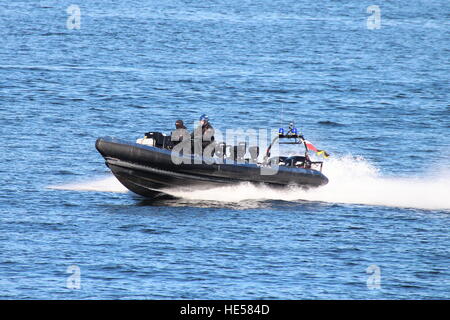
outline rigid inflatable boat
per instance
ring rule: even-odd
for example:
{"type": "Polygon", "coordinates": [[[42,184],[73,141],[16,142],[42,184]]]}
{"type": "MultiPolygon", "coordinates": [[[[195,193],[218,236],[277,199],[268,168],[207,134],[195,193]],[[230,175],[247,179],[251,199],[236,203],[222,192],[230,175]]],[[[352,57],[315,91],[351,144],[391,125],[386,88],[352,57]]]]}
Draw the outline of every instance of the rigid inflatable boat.
{"type": "Polygon", "coordinates": [[[269,146],[262,161],[258,161],[259,147],[246,147],[244,142],[232,147],[218,143],[208,155],[191,152],[190,141],[188,151],[182,152],[174,146],[171,137],[158,132],[147,132],[145,137],[134,142],[129,142],[111,137],[98,138],[96,142],[96,148],[104,158],[107,165],[118,180],[127,188],[137,194],[147,197],[154,198],[163,195],[172,188],[182,189],[201,188],[210,188],[249,182],[253,184],[263,184],[276,187],[297,186],[303,188],[319,187],[328,183],[328,179],[322,172],[322,162],[314,162],[309,159],[307,141],[291,126],[289,131],[285,134],[282,128],[269,146]],[[305,146],[305,151],[304,155],[270,157],[271,148],[275,143],[284,144],[296,144],[305,146]],[[249,152],[251,157],[244,158],[249,152]]]}

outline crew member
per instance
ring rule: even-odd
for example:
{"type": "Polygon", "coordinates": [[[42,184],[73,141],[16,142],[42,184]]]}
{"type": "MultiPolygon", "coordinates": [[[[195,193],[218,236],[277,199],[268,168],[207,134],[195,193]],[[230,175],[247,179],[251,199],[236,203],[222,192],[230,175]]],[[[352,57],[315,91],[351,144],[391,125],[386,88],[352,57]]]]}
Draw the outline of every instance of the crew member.
{"type": "Polygon", "coordinates": [[[199,121],[200,121],[198,127],[192,132],[191,137],[192,137],[197,148],[194,147],[194,150],[200,151],[200,145],[202,153],[204,149],[209,145],[214,142],[214,129],[210,123],[209,118],[206,114],[202,114],[204,115],[201,115],[199,121]]]}
{"type": "Polygon", "coordinates": [[[183,138],[188,137],[189,137],[189,133],[182,120],[176,120],[175,124],[176,130],[173,131],[171,135],[171,142],[172,140],[174,146],[183,141],[183,138]]]}

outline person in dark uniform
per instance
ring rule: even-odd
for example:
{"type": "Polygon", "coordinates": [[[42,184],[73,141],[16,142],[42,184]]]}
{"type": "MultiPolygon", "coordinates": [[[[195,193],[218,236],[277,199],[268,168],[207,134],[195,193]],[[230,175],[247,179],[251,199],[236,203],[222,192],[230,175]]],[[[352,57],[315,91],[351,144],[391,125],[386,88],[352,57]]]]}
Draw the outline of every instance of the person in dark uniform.
{"type": "Polygon", "coordinates": [[[209,117],[204,113],[200,118],[198,127],[192,132],[191,137],[194,142],[194,150],[203,151],[209,145],[214,142],[214,129],[209,121],[209,117]]]}
{"type": "Polygon", "coordinates": [[[189,133],[182,120],[176,120],[175,125],[176,129],[172,132],[171,137],[171,142],[172,140],[174,146],[181,142],[184,138],[189,137],[189,133]]]}

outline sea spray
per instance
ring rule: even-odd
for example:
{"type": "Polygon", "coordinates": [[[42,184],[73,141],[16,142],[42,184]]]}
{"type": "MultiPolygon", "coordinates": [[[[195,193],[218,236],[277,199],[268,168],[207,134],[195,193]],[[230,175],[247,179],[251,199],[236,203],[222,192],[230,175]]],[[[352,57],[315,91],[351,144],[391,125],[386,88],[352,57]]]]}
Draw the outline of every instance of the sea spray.
{"type": "Polygon", "coordinates": [[[378,169],[361,157],[344,156],[328,160],[325,164],[323,172],[329,179],[329,183],[322,187],[305,190],[298,187],[291,187],[283,189],[274,189],[267,186],[256,186],[249,183],[243,183],[237,186],[231,186],[201,190],[166,190],[170,195],[192,200],[204,200],[230,202],[237,202],[245,200],[275,200],[294,201],[298,200],[317,201],[333,203],[360,204],[425,209],[438,209],[450,210],[450,173],[443,172],[438,176],[401,178],[397,177],[384,177],[378,169]]]}
{"type": "Polygon", "coordinates": [[[48,186],[49,189],[61,190],[84,191],[110,192],[124,193],[129,190],[121,184],[114,176],[110,175],[106,177],[98,177],[93,180],[83,181],[65,184],[60,185],[48,186]]]}

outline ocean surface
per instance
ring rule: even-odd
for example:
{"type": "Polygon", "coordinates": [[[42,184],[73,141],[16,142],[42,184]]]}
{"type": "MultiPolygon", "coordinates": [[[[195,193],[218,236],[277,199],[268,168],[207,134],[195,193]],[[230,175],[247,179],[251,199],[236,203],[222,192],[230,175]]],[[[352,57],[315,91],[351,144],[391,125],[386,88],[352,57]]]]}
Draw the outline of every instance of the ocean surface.
{"type": "Polygon", "coordinates": [[[62,0],[56,1],[3,1],[0,7],[0,230],[0,299],[450,299],[450,75],[449,1],[339,1],[271,0],[151,1],[62,0]],[[277,190],[244,184],[234,187],[207,190],[171,191],[178,199],[153,201],[130,193],[112,176],[94,145],[99,136],[115,136],[132,142],[148,131],[171,131],[177,118],[183,119],[190,128],[202,113],[208,114],[215,129],[274,129],[293,120],[308,140],[332,155],[325,160],[323,172],[331,180],[327,186],[306,192],[296,188],[277,190]]]}

